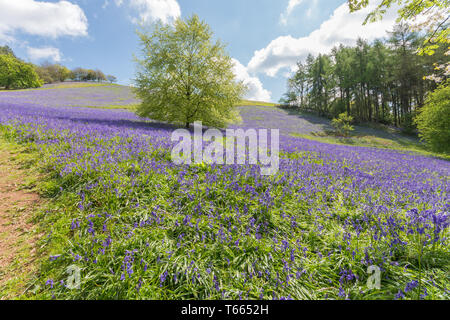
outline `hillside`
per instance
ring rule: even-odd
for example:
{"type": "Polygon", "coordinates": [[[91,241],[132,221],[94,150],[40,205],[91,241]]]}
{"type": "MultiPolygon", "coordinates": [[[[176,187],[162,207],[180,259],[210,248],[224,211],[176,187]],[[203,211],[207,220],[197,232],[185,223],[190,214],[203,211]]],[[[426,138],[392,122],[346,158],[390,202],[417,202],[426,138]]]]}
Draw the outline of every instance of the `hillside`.
{"type": "MultiPolygon", "coordinates": [[[[244,100],[239,108],[243,123],[231,127],[243,127],[280,129],[280,133],[287,136],[292,136],[326,143],[383,148],[389,148],[398,150],[419,152],[424,154],[435,155],[427,151],[417,138],[401,134],[393,130],[382,129],[371,126],[355,126],[355,132],[352,138],[337,138],[327,133],[332,130],[331,122],[327,119],[304,113],[300,114],[278,108],[275,104],[271,103],[244,100]]],[[[80,107],[133,110],[140,101],[135,98],[131,87],[112,84],[75,82],[69,82],[57,84],[46,85],[39,89],[11,91],[0,92],[0,103],[14,103],[19,100],[23,104],[32,104],[51,107],[80,107]]]]}
{"type": "MultiPolygon", "coordinates": [[[[39,229],[39,259],[32,262],[25,258],[14,261],[16,271],[31,263],[40,273],[10,273],[11,267],[1,268],[0,272],[8,274],[0,296],[15,296],[12,292],[24,292],[19,298],[42,299],[371,299],[417,298],[419,294],[430,299],[448,299],[448,239],[449,162],[419,155],[383,149],[331,144],[297,137],[326,132],[329,122],[311,116],[290,114],[274,107],[240,106],[243,122],[233,126],[243,128],[281,128],[279,170],[271,176],[262,175],[260,165],[206,165],[176,165],[171,159],[173,126],[143,120],[125,108],[136,103],[127,87],[104,85],[66,84],[36,90],[0,92],[0,144],[9,150],[21,150],[20,155],[7,157],[20,159],[29,184],[42,199],[42,208],[27,208],[39,229]],[[380,289],[366,288],[369,267],[382,269],[380,289]],[[77,291],[68,287],[67,272],[68,267],[82,271],[77,291]]],[[[11,160],[4,164],[5,169],[16,165],[11,160]]],[[[0,248],[0,257],[9,255],[0,248]]],[[[17,243],[25,240],[17,233],[17,243]]]]}

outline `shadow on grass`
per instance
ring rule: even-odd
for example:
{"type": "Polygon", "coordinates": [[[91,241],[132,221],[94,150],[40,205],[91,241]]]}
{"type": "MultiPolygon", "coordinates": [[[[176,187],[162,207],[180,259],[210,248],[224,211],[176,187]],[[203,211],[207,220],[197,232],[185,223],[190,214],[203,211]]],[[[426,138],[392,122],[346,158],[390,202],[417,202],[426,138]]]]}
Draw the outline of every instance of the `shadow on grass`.
{"type": "Polygon", "coordinates": [[[56,119],[65,120],[69,120],[73,122],[84,124],[89,124],[113,127],[125,130],[127,129],[138,130],[150,131],[165,130],[170,131],[182,128],[180,125],[169,124],[146,119],[134,119],[136,120],[128,119],[104,119],[82,118],[74,118],[68,119],[64,117],[56,117],[56,119]]]}

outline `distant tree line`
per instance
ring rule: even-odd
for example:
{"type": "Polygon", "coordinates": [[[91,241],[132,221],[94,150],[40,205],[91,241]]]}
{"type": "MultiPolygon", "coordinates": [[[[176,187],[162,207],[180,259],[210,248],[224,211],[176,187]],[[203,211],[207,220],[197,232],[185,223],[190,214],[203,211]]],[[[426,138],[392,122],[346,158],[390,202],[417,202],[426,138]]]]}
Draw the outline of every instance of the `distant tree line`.
{"type": "Polygon", "coordinates": [[[333,117],[345,112],[357,122],[375,122],[394,125],[410,130],[415,129],[413,120],[425,103],[427,94],[436,89],[438,85],[435,80],[443,82],[448,78],[445,69],[439,67],[448,62],[447,47],[443,46],[437,49],[434,55],[417,56],[417,50],[424,41],[418,34],[410,31],[406,25],[400,24],[395,27],[387,40],[377,40],[371,43],[359,38],[355,47],[348,47],[341,45],[334,48],[330,54],[320,54],[316,57],[309,55],[305,62],[298,62],[298,70],[288,81],[288,91],[279,102],[300,109],[314,112],[322,116],[333,117]]]}
{"type": "Polygon", "coordinates": [[[111,83],[117,82],[117,78],[112,75],[106,75],[99,69],[93,70],[89,69],[77,68],[71,70],[61,64],[45,62],[39,65],[24,62],[15,55],[12,49],[7,46],[0,46],[0,87],[7,89],[14,89],[35,88],[47,84],[59,82],[63,82],[68,80],[77,81],[91,81],[102,82],[107,81],[111,83]]]}
{"type": "Polygon", "coordinates": [[[40,65],[36,65],[35,68],[36,71],[39,76],[44,82],[46,84],[58,82],[63,82],[71,78],[71,71],[66,67],[59,64],[53,64],[46,62],[40,65]]]}
{"type": "Polygon", "coordinates": [[[49,83],[62,82],[67,80],[78,81],[88,81],[103,82],[107,81],[112,83],[117,81],[116,77],[112,75],[105,75],[100,69],[94,69],[96,70],[80,68],[80,67],[70,70],[66,67],[59,64],[53,64],[46,62],[38,66],[35,66],[37,72],[41,79],[43,79],[45,83],[49,83]]]}

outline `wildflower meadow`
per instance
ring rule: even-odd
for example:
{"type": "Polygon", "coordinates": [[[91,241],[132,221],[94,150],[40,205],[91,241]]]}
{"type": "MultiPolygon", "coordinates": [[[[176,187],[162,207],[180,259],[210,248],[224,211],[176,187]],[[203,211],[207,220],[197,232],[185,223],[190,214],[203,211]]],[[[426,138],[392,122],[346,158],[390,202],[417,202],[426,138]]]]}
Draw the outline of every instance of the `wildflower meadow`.
{"type": "Polygon", "coordinates": [[[39,242],[45,255],[28,296],[32,298],[81,299],[396,299],[450,299],[449,211],[450,166],[448,161],[408,152],[374,148],[327,144],[290,135],[280,122],[292,123],[292,117],[274,107],[255,107],[251,113],[241,113],[243,121],[232,128],[259,129],[280,127],[280,149],[279,170],[273,175],[262,175],[259,164],[231,165],[208,164],[176,165],[171,159],[171,134],[178,127],[138,117],[129,110],[107,107],[137,103],[115,85],[80,88],[54,88],[0,93],[0,137],[13,143],[25,146],[34,159],[33,165],[46,175],[41,187],[43,196],[52,201],[35,215],[44,234],[39,242]],[[254,119],[266,112],[274,114],[266,122],[254,119]],[[86,108],[95,100],[99,108],[86,108]]]}

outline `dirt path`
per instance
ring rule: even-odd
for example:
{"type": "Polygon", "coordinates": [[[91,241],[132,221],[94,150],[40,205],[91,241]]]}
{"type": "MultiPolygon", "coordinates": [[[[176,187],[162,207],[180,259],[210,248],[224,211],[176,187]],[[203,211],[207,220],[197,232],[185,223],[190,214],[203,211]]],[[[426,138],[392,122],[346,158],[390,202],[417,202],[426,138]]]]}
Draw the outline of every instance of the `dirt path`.
{"type": "Polygon", "coordinates": [[[36,257],[36,250],[35,246],[37,238],[36,228],[30,221],[34,209],[39,205],[40,201],[39,196],[35,193],[21,188],[27,173],[23,170],[13,161],[14,155],[2,144],[0,148],[0,299],[11,298],[15,291],[23,285],[24,275],[28,274],[32,271],[34,267],[32,263],[36,257]]]}

